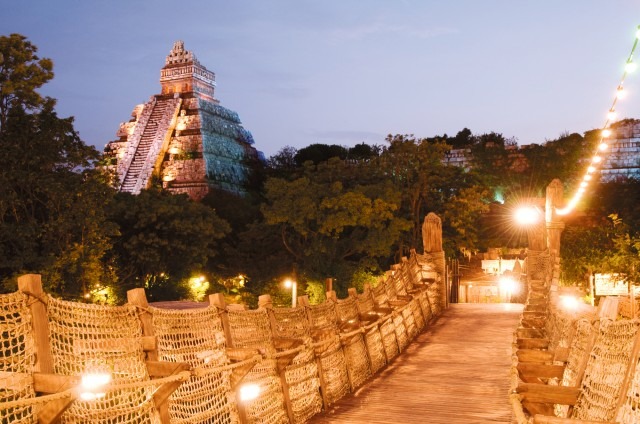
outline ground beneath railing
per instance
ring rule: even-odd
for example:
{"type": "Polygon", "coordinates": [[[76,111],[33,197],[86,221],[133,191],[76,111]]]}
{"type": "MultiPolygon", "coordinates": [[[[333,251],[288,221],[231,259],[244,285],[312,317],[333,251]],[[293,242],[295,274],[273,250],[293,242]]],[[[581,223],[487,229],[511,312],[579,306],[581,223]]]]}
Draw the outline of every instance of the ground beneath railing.
{"type": "Polygon", "coordinates": [[[454,304],[413,341],[409,347],[386,368],[355,393],[341,400],[327,411],[314,417],[310,423],[426,423],[433,424],[512,423],[514,419],[508,397],[513,337],[523,306],[519,304],[454,304]]]}

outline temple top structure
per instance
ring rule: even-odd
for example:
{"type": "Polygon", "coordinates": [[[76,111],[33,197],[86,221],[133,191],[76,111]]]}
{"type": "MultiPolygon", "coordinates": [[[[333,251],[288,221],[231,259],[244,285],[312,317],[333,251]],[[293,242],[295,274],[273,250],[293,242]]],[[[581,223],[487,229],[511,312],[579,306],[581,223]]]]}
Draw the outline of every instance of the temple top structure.
{"type": "Polygon", "coordinates": [[[205,68],[191,51],[185,50],[183,41],[179,40],[174,43],[172,50],[166,58],[165,65],[161,71],[160,81],[163,95],[167,94],[191,92],[197,93],[202,97],[217,104],[219,101],[214,98],[215,82],[215,74],[205,68]]]}

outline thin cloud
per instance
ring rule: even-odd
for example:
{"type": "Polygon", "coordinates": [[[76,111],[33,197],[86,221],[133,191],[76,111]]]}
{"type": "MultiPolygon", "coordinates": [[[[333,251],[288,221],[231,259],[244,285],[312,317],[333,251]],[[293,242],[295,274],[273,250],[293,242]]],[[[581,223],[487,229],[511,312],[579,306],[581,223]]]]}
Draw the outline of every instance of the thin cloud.
{"type": "Polygon", "coordinates": [[[371,23],[371,24],[339,29],[332,31],[332,37],[336,40],[361,40],[372,36],[383,35],[401,35],[416,38],[424,39],[453,34],[459,33],[459,29],[446,27],[424,28],[418,28],[405,25],[391,25],[380,23],[371,23]]]}
{"type": "Polygon", "coordinates": [[[364,141],[369,141],[380,142],[384,141],[386,135],[374,132],[367,131],[347,130],[341,130],[325,131],[315,130],[308,132],[310,136],[319,140],[328,140],[336,142],[345,142],[356,143],[364,141]]]}

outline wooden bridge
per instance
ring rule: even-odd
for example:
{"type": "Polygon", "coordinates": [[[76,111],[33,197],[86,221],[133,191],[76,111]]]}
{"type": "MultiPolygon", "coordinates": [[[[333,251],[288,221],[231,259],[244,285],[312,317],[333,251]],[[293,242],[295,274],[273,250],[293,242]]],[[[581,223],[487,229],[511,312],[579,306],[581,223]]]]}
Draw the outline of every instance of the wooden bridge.
{"type": "Polygon", "coordinates": [[[327,411],[315,416],[310,423],[419,423],[426,422],[434,424],[513,423],[513,412],[509,400],[509,370],[511,366],[513,335],[522,311],[522,304],[456,304],[450,306],[428,329],[417,337],[404,354],[356,392],[335,404],[327,411]]]}

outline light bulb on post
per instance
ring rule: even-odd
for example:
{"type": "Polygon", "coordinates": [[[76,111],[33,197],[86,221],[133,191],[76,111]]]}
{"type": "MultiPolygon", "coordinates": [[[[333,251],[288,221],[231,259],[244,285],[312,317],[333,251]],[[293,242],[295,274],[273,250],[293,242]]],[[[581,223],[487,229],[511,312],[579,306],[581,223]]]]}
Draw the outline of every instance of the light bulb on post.
{"type": "Polygon", "coordinates": [[[602,137],[606,138],[610,136],[611,134],[611,130],[609,129],[603,129],[601,133],[602,135],[602,137]]]}
{"type": "Polygon", "coordinates": [[[290,279],[285,279],[284,284],[285,288],[289,289],[290,288],[291,289],[292,297],[292,308],[295,308],[297,304],[297,283],[294,281],[290,279]]]}
{"type": "Polygon", "coordinates": [[[615,120],[615,119],[617,115],[615,111],[616,110],[610,110],[607,114],[607,118],[612,121],[615,120]]]}
{"type": "Polygon", "coordinates": [[[539,211],[535,207],[529,206],[524,206],[517,208],[514,214],[515,219],[518,224],[523,225],[531,225],[535,224],[539,221],[540,217],[539,211]]]}
{"type": "Polygon", "coordinates": [[[621,85],[617,89],[616,93],[616,97],[619,99],[622,99],[626,97],[626,93],[621,85]]]}
{"type": "Polygon", "coordinates": [[[603,143],[600,143],[598,148],[599,148],[600,151],[606,151],[608,147],[608,144],[605,142],[601,142],[603,143]]]}

